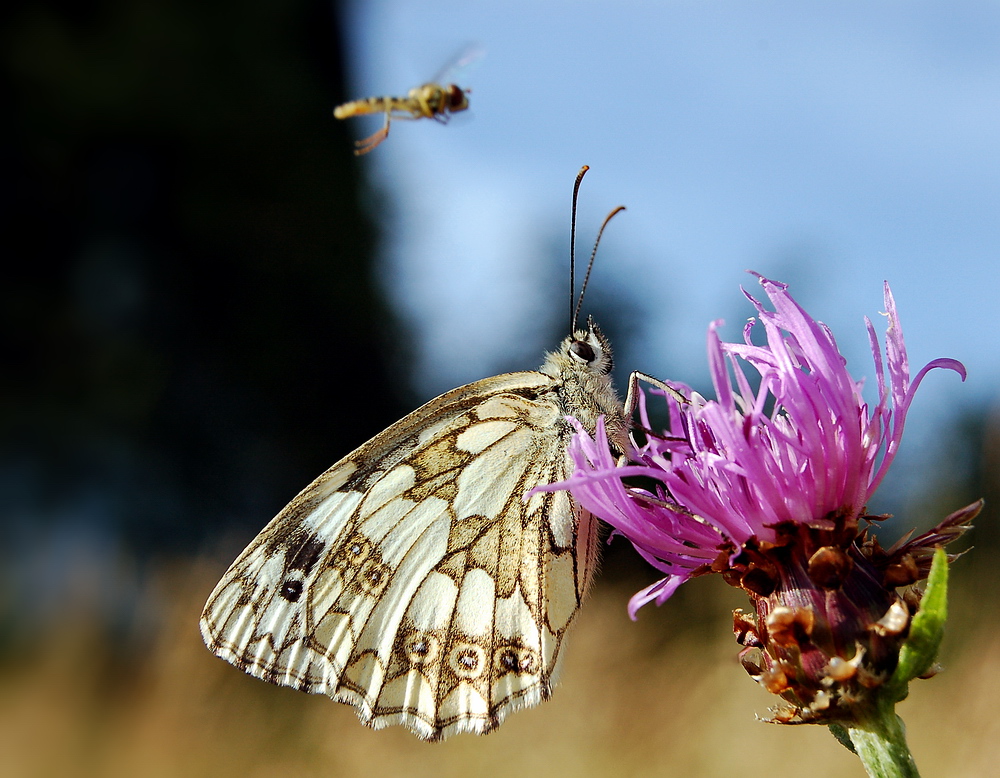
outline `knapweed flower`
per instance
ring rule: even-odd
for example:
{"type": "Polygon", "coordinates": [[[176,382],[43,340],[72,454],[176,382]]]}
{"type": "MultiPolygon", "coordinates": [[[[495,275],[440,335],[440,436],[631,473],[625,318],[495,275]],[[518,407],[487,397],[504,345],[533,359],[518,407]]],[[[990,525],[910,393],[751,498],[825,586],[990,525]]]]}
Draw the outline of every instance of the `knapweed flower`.
{"type": "MultiPolygon", "coordinates": [[[[755,611],[735,613],[735,629],[744,666],[762,685],[785,700],[777,721],[843,721],[894,671],[919,595],[895,590],[926,577],[934,548],[963,532],[979,505],[960,510],[927,534],[884,551],[869,529],[881,517],[866,515],[865,508],[897,453],[908,409],[924,376],[935,367],[966,374],[961,362],[942,358],[925,365],[912,380],[894,301],[887,284],[884,291],[887,322],[884,362],[873,324],[866,320],[874,362],[878,401],[872,409],[862,397],[862,384],[850,376],[830,329],[810,317],[788,294],[786,285],[759,278],[774,310],[745,293],[757,310],[767,345],[752,343],[753,318],[746,326],[743,343],[722,343],[713,322],[708,331],[709,364],[717,400],[706,400],[675,383],[676,396],[664,391],[670,418],[663,434],[652,433],[624,466],[613,458],[601,423],[593,439],[580,429],[570,448],[577,471],[563,484],[584,507],[612,525],[665,577],[631,598],[630,614],[648,602],[664,603],[689,577],[715,572],[750,595],[755,611]]],[[[639,421],[650,426],[643,399],[639,421]]]]}

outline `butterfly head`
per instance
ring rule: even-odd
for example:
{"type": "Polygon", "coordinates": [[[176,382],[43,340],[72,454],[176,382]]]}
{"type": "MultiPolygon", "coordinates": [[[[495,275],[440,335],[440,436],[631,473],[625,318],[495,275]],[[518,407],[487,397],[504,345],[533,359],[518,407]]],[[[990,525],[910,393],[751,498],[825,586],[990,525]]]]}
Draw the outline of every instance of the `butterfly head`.
{"type": "Polygon", "coordinates": [[[573,335],[564,342],[563,349],[571,364],[576,365],[580,369],[602,375],[609,375],[613,368],[613,357],[609,341],[593,320],[588,318],[588,330],[577,330],[573,335]]]}
{"type": "Polygon", "coordinates": [[[593,320],[589,318],[587,330],[578,330],[564,340],[557,351],[548,353],[540,372],[560,379],[590,382],[594,381],[600,384],[610,385],[610,374],[613,368],[613,360],[610,342],[593,320]]]}

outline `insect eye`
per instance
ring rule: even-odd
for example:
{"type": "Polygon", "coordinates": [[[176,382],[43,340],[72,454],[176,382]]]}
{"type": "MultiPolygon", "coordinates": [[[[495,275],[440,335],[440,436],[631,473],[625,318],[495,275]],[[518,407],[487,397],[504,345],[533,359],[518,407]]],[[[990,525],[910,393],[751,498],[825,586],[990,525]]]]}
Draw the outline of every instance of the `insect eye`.
{"type": "Polygon", "coordinates": [[[451,85],[448,91],[448,101],[451,108],[456,108],[462,106],[466,99],[463,90],[456,85],[451,85]]]}
{"type": "Polygon", "coordinates": [[[569,351],[571,355],[583,362],[588,363],[592,362],[596,357],[594,350],[589,344],[583,341],[574,340],[569,347],[569,351]]]}

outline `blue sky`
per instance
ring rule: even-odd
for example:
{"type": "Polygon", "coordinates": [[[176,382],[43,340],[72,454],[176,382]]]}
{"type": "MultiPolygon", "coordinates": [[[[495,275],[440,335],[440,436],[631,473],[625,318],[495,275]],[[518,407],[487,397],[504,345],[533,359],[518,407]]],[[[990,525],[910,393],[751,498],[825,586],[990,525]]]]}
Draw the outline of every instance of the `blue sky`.
{"type": "MultiPolygon", "coordinates": [[[[893,285],[914,368],[940,355],[962,359],[971,373],[964,387],[953,374],[931,374],[913,410],[909,438],[915,457],[959,405],[993,402],[1000,377],[1000,332],[993,309],[1000,290],[1000,7],[990,2],[841,2],[826,8],[787,2],[427,2],[380,0],[355,4],[346,17],[354,96],[401,93],[429,79],[469,42],[486,50],[484,58],[455,79],[472,90],[470,112],[444,127],[429,121],[396,123],[386,143],[360,160],[385,198],[375,207],[386,228],[385,274],[394,305],[419,338],[412,355],[418,390],[425,397],[502,369],[536,367],[541,355],[509,363],[540,323],[564,318],[570,186],[581,163],[592,166],[582,192],[579,241],[586,252],[604,214],[620,202],[629,208],[607,230],[593,284],[641,311],[636,342],[624,353],[625,367],[697,384],[706,378],[705,330],[710,319],[726,317],[731,340],[750,311],[737,287],[755,285],[748,268],[790,283],[797,299],[833,329],[855,375],[872,375],[862,317],[869,315],[882,330],[882,279],[893,285]]],[[[358,138],[376,129],[377,120],[353,120],[358,138]]]]}

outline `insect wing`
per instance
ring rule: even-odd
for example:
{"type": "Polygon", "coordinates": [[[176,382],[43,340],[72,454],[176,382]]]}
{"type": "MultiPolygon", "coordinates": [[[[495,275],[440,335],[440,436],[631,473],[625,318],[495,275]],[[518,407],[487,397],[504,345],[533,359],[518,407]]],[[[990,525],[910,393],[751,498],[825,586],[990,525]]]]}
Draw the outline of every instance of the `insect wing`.
{"type": "Polygon", "coordinates": [[[463,48],[444,65],[435,75],[431,82],[443,85],[458,82],[466,81],[469,75],[477,69],[486,53],[486,49],[479,44],[469,44],[463,48]]]}

